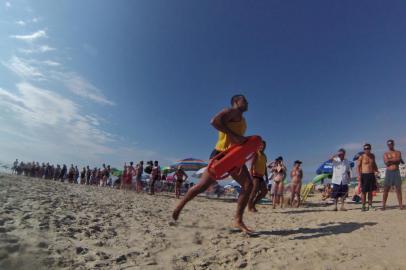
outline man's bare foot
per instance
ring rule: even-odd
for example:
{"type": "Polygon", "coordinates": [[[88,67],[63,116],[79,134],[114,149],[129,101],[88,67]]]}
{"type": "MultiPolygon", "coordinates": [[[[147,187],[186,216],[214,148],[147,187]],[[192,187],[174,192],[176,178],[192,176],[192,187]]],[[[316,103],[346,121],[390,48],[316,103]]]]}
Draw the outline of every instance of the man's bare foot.
{"type": "Polygon", "coordinates": [[[380,209],[383,211],[387,210],[386,209],[386,206],[384,206],[380,209]]]}
{"type": "Polygon", "coordinates": [[[173,211],[172,218],[176,221],[177,221],[179,217],[180,213],[181,210],[177,208],[173,211]]]}
{"type": "Polygon", "coordinates": [[[346,211],[348,210],[344,207],[342,207],[341,206],[340,211],[346,211]]]}
{"type": "Polygon", "coordinates": [[[403,205],[399,207],[399,210],[404,210],[404,209],[403,205]]]}
{"type": "Polygon", "coordinates": [[[242,232],[246,233],[250,234],[248,233],[253,233],[254,231],[253,229],[248,227],[242,222],[235,222],[234,227],[241,230],[242,232]]]}

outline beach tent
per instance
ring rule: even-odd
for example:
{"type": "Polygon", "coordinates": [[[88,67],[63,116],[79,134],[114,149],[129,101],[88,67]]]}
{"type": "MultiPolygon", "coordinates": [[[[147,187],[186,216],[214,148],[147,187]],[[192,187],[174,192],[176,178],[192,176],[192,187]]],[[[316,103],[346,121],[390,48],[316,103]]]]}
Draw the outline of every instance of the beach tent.
{"type": "Polygon", "coordinates": [[[176,170],[178,166],[181,166],[184,171],[197,171],[204,167],[206,167],[209,165],[203,160],[192,158],[185,158],[187,159],[180,160],[169,166],[173,169],[176,170]]]}

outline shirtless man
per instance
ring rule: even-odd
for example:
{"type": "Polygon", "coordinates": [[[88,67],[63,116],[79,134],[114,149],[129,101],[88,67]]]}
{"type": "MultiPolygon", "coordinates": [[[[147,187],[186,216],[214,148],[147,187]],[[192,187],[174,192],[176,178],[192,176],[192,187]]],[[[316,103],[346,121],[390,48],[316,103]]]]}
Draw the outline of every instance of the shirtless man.
{"type": "Polygon", "coordinates": [[[372,193],[376,188],[376,179],[375,174],[379,173],[379,171],[376,163],[374,154],[371,153],[371,146],[368,142],[363,146],[364,152],[358,159],[357,172],[358,170],[358,181],[360,184],[361,189],[362,211],[368,211],[371,206],[372,209],[372,203],[373,197],[372,193]],[[368,193],[368,207],[365,206],[367,193],[368,193]]]}
{"type": "Polygon", "coordinates": [[[155,185],[156,181],[160,179],[160,168],[158,164],[158,161],[154,161],[154,166],[152,168],[150,179],[150,195],[154,195],[155,193],[155,185]]]}
{"type": "MultiPolygon", "coordinates": [[[[226,150],[232,145],[242,143],[246,141],[246,137],[244,137],[246,126],[246,122],[242,114],[248,110],[248,103],[246,99],[243,95],[234,95],[231,100],[231,108],[224,109],[215,116],[211,121],[212,126],[219,131],[219,137],[215,148],[210,157],[211,159],[221,152],[226,150]]],[[[253,232],[243,223],[243,216],[252,188],[252,181],[247,167],[245,165],[237,172],[232,172],[231,176],[240,184],[242,188],[237,203],[237,209],[235,217],[235,226],[244,232],[253,232]]],[[[174,220],[177,220],[181,211],[186,204],[195,197],[206,190],[216,182],[212,177],[207,170],[203,174],[198,183],[188,190],[186,194],[175,209],[172,216],[174,220]]]]}
{"type": "Polygon", "coordinates": [[[403,162],[401,152],[394,149],[394,144],[395,146],[394,140],[387,140],[387,144],[389,151],[384,154],[384,162],[386,165],[386,172],[384,184],[383,202],[383,206],[382,210],[386,210],[386,203],[388,196],[389,191],[393,185],[395,187],[399,207],[401,211],[403,208],[402,200],[401,185],[401,178],[399,168],[399,164],[403,162]]]}
{"type": "Polygon", "coordinates": [[[178,166],[177,170],[174,175],[174,179],[176,180],[175,185],[175,194],[176,198],[179,198],[181,193],[180,191],[183,183],[184,182],[188,179],[188,175],[184,172],[181,166],[178,166]]]}
{"type": "Polygon", "coordinates": [[[302,162],[299,160],[294,161],[294,166],[292,170],[290,175],[291,177],[291,203],[293,207],[294,205],[294,201],[296,196],[297,198],[297,209],[300,205],[300,200],[301,200],[300,196],[302,183],[303,173],[301,166],[302,162]]]}

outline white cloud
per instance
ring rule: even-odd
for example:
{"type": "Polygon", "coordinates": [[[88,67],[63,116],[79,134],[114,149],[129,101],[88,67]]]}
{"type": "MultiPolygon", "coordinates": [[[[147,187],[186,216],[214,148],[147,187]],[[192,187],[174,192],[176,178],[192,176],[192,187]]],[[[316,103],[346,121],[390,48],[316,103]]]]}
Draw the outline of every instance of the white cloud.
{"type": "Polygon", "coordinates": [[[109,100],[103,95],[102,91],[85,79],[78,74],[74,72],[69,72],[65,73],[59,72],[54,72],[54,78],[59,80],[63,82],[68,90],[77,95],[83,98],[89,99],[93,101],[101,104],[110,105],[115,105],[114,101],[109,100]]]}
{"type": "Polygon", "coordinates": [[[47,37],[46,31],[44,30],[40,30],[38,31],[28,35],[13,35],[9,37],[24,41],[31,42],[37,40],[37,39],[47,37]]]}
{"type": "Polygon", "coordinates": [[[7,1],[6,0],[5,5],[6,9],[9,9],[11,7],[11,3],[7,1]]]}
{"type": "Polygon", "coordinates": [[[46,61],[42,61],[42,63],[47,65],[49,66],[58,67],[56,66],[61,66],[61,64],[57,62],[50,60],[44,60],[46,61]]]}
{"type": "Polygon", "coordinates": [[[57,49],[52,47],[51,47],[48,45],[44,45],[40,46],[33,46],[29,49],[25,49],[21,48],[18,50],[22,53],[28,54],[39,53],[43,53],[47,52],[54,51],[57,49]]]}
{"type": "Polygon", "coordinates": [[[33,66],[29,63],[30,61],[25,60],[16,56],[13,56],[9,61],[5,62],[3,62],[3,65],[20,77],[24,79],[41,80],[45,80],[44,76],[39,69],[33,66]]]}
{"type": "MultiPolygon", "coordinates": [[[[24,157],[30,157],[36,154],[39,157],[54,159],[55,157],[70,161],[99,159],[100,155],[104,155],[114,153],[114,149],[108,146],[112,142],[114,142],[114,136],[109,133],[102,130],[99,125],[100,123],[97,117],[86,115],[75,102],[51,91],[37,87],[29,83],[18,83],[15,91],[7,91],[0,88],[0,110],[1,114],[8,115],[7,119],[2,119],[1,132],[5,137],[8,133],[12,138],[11,143],[21,140],[20,142],[24,147],[15,146],[18,154],[24,157]],[[31,141],[26,139],[31,137],[31,141]],[[21,134],[24,136],[17,136],[21,134]]],[[[6,139],[0,140],[0,148],[4,148],[8,149],[10,142],[6,139]]]]}
{"type": "Polygon", "coordinates": [[[26,24],[27,23],[21,20],[20,20],[15,23],[21,26],[25,26],[26,24]]]}

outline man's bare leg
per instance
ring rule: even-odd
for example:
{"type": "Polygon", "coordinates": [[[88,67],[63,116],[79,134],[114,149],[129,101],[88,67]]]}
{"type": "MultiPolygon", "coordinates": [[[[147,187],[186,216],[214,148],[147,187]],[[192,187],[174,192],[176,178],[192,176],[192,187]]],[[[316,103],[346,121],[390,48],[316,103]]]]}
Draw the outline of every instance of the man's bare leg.
{"type": "Polygon", "coordinates": [[[253,212],[257,212],[257,210],[255,207],[255,203],[256,199],[259,189],[259,181],[258,179],[254,177],[252,181],[253,182],[253,186],[249,197],[248,208],[249,211],[253,212]]]}
{"type": "Polygon", "coordinates": [[[237,202],[237,209],[235,219],[235,226],[240,229],[244,232],[248,233],[253,231],[247,227],[244,223],[243,221],[243,217],[244,211],[248,203],[249,198],[252,188],[252,181],[248,170],[246,166],[243,166],[240,171],[241,172],[237,175],[232,175],[235,180],[240,184],[242,188],[237,202]]]}
{"type": "Polygon", "coordinates": [[[403,210],[402,195],[402,193],[401,186],[395,188],[398,202],[399,205],[399,209],[402,210],[403,210]]]}
{"type": "Polygon", "coordinates": [[[344,207],[345,201],[346,196],[343,196],[341,199],[341,205],[340,210],[342,211],[346,211],[346,208],[344,207]]]}
{"type": "Polygon", "coordinates": [[[368,194],[368,203],[369,207],[372,207],[373,199],[373,193],[371,190],[368,194]]]}
{"type": "Polygon", "coordinates": [[[265,198],[268,192],[266,185],[262,180],[262,183],[260,184],[259,193],[256,198],[254,202],[254,206],[255,205],[260,202],[263,198],[265,198]]]}
{"type": "Polygon", "coordinates": [[[390,187],[384,187],[383,198],[383,203],[382,210],[386,210],[386,204],[390,187]]]}
{"type": "Polygon", "coordinates": [[[209,188],[215,181],[211,177],[207,171],[205,171],[197,184],[190,188],[185,195],[178,204],[174,211],[173,210],[172,219],[177,220],[182,210],[187,203],[199,194],[203,192],[209,188]]]}
{"type": "Polygon", "coordinates": [[[364,210],[365,210],[366,198],[366,192],[362,192],[361,194],[362,208],[364,210]]]}

